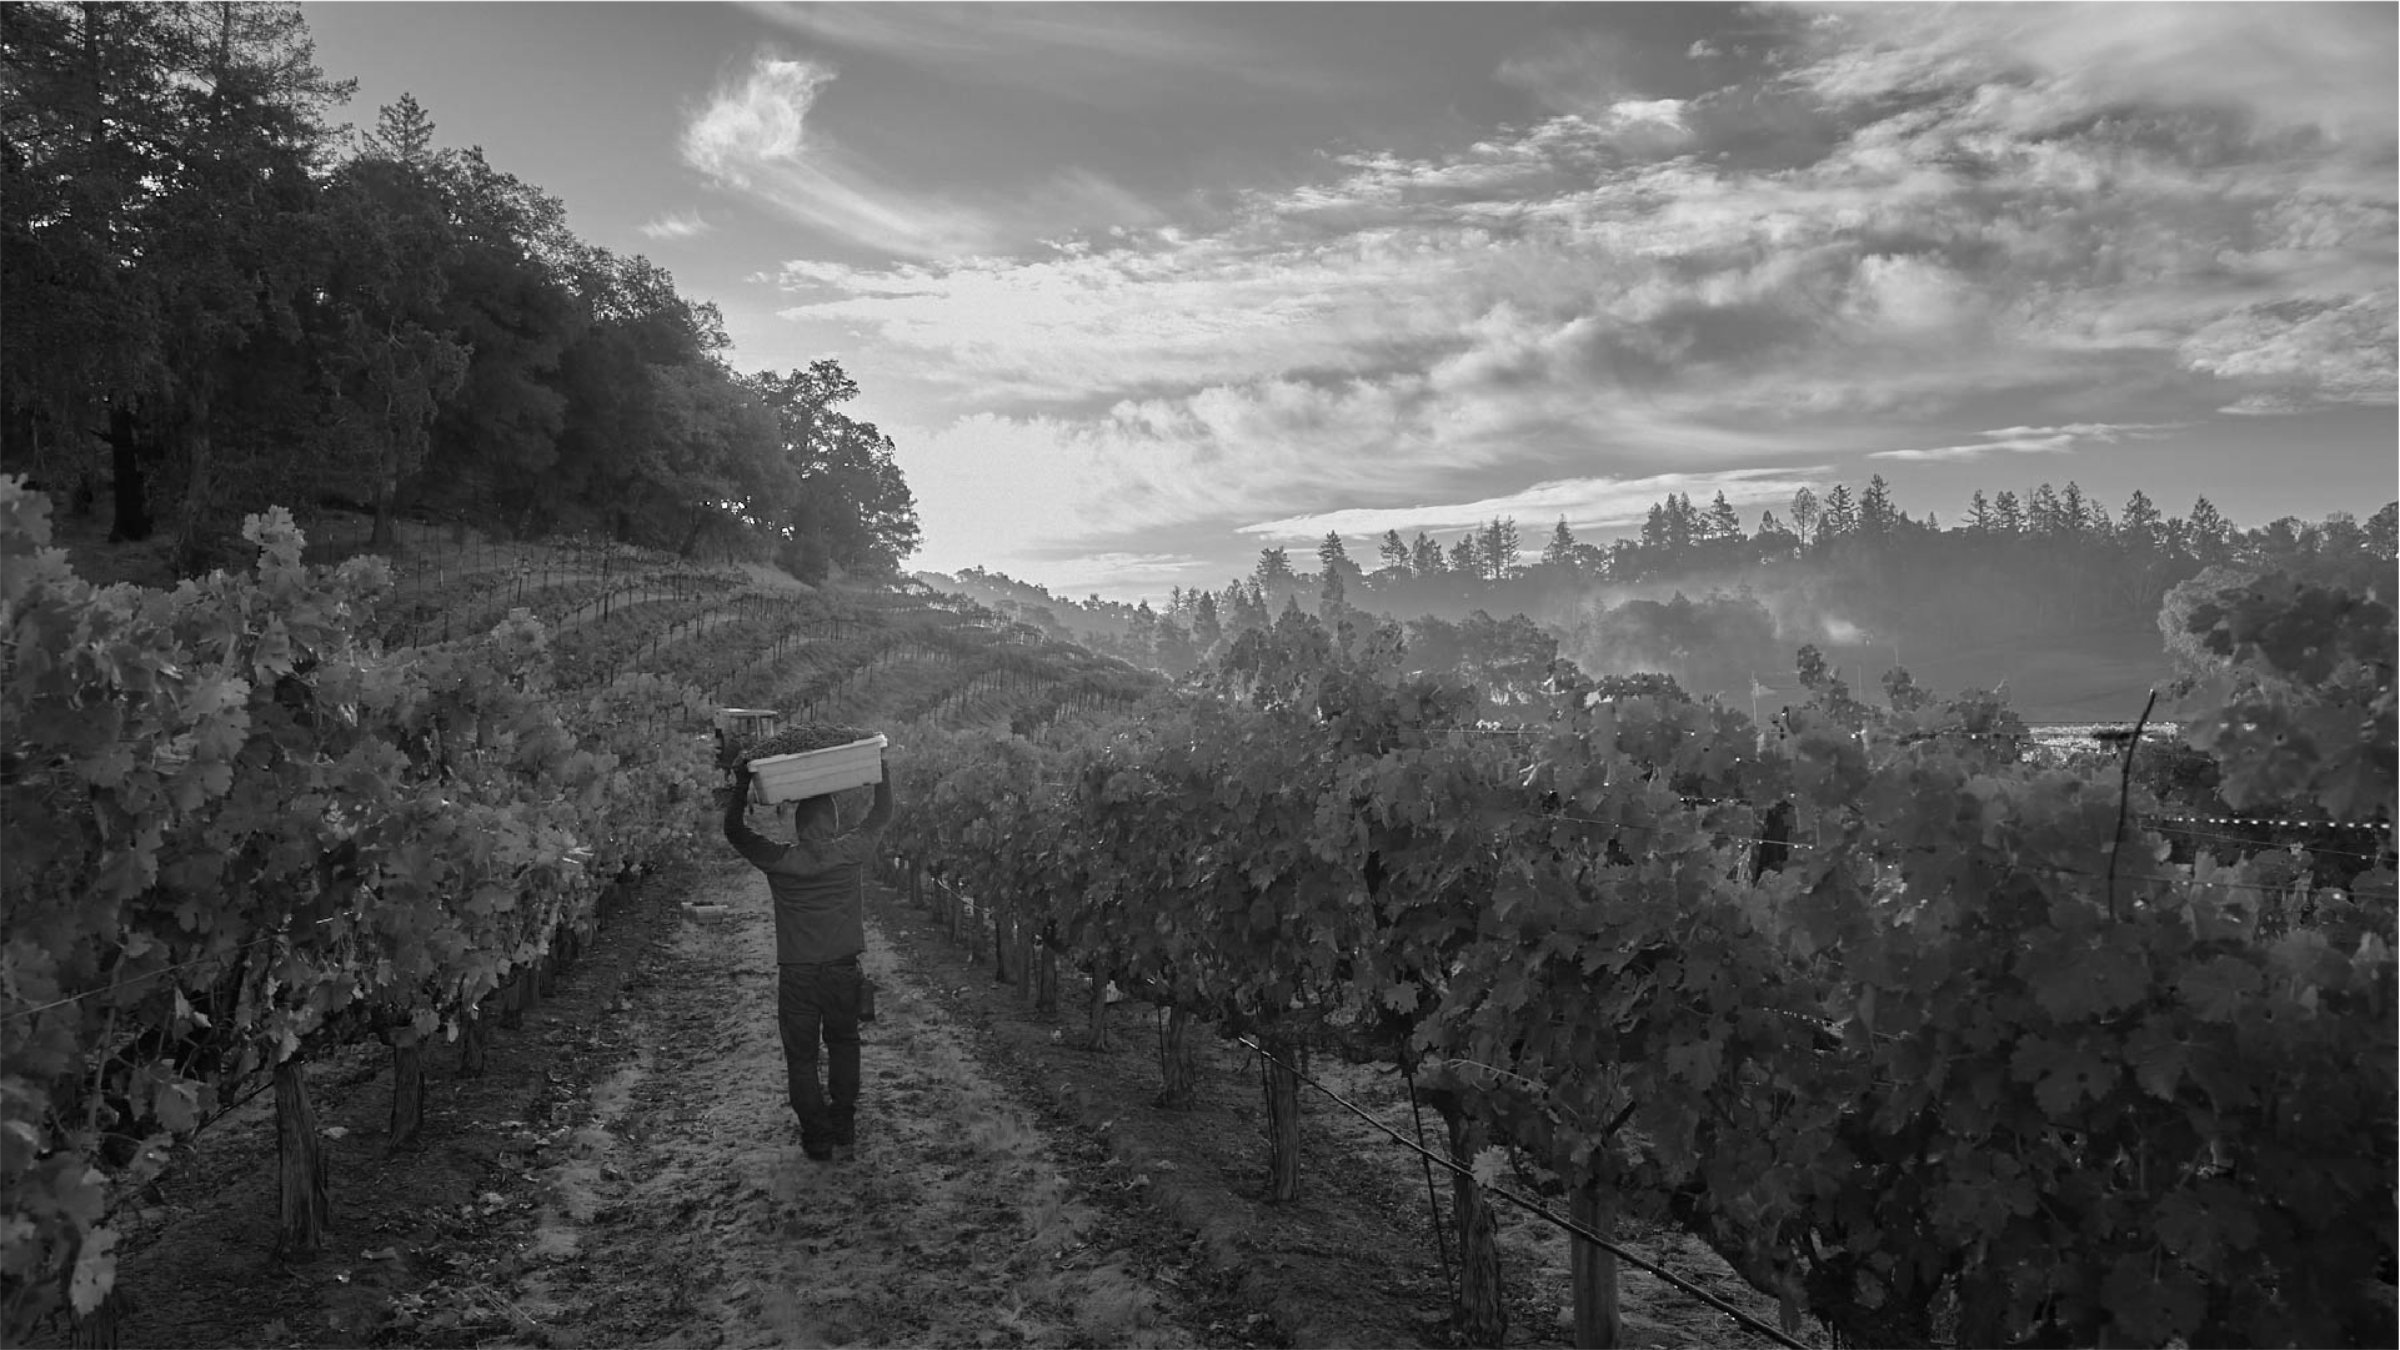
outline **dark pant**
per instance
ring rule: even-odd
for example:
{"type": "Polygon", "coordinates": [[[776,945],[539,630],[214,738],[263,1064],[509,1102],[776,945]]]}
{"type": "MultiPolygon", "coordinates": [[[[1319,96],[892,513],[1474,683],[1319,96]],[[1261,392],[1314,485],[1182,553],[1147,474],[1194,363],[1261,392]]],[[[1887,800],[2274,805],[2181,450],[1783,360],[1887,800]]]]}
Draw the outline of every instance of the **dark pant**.
{"type": "Polygon", "coordinates": [[[787,1068],[788,1098],[801,1126],[804,1147],[814,1149],[854,1143],[855,1111],[860,1082],[860,1000],[863,974],[854,958],[844,961],[809,964],[784,964],[779,967],[778,1019],[787,1068]],[[828,1054],[827,1083],[821,1086],[816,1069],[820,1034],[828,1054]]]}

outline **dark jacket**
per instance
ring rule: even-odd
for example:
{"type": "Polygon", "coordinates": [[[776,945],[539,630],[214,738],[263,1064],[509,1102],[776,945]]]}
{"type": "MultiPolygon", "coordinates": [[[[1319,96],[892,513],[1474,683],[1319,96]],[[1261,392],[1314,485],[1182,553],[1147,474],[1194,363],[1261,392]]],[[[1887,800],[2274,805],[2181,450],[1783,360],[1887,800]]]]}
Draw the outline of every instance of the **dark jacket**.
{"type": "Polygon", "coordinates": [[[775,913],[778,964],[813,964],[853,958],[863,951],[863,884],[865,865],[872,858],[875,841],[892,817],[893,801],[888,780],[877,784],[871,813],[855,829],[827,838],[777,844],[748,827],[744,817],[748,802],[749,775],[743,774],[729,802],[723,826],[727,839],[744,858],[766,874],[775,913]]]}

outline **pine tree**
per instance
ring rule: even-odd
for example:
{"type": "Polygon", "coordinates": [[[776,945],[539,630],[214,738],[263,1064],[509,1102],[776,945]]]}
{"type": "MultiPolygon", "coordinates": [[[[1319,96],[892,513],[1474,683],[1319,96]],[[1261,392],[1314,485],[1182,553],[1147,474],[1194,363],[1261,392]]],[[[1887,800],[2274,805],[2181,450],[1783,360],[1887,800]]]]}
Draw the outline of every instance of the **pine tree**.
{"type": "Polygon", "coordinates": [[[1318,601],[1318,617],[1329,625],[1338,624],[1348,608],[1346,590],[1341,567],[1329,562],[1321,577],[1318,601]]]}
{"type": "Polygon", "coordinates": [[[1516,572],[1521,555],[1519,534],[1514,518],[1494,518],[1483,530],[1478,543],[1477,554],[1485,576],[1492,581],[1506,581],[1516,572]]]}
{"type": "Polygon", "coordinates": [[[1386,531],[1382,539],[1379,552],[1387,571],[1397,578],[1407,578],[1411,572],[1411,551],[1395,529],[1386,531]]]}
{"type": "Polygon", "coordinates": [[[1820,519],[1820,508],[1816,495],[1805,485],[1795,491],[1790,507],[1794,531],[1804,547],[1815,538],[1820,519]]]}
{"type": "Polygon", "coordinates": [[[1439,576],[1448,570],[1446,555],[1440,545],[1421,530],[1411,546],[1411,566],[1415,574],[1421,576],[1439,576]]]}
{"type": "Polygon", "coordinates": [[[1858,503],[1858,532],[1869,537],[1885,537],[1893,532],[1898,523],[1897,513],[1891,499],[1888,484],[1878,472],[1871,476],[1870,483],[1860,496],[1858,503]]]}
{"type": "Polygon", "coordinates": [[[2071,528],[2065,519],[2059,494],[2049,483],[2043,482],[2036,487],[2029,500],[2027,509],[2028,525],[2031,532],[2041,536],[2051,536],[2063,533],[2071,528]]]}
{"type": "Polygon", "coordinates": [[[1475,533],[1471,532],[1462,536],[1452,547],[1449,554],[1449,570],[1463,576],[1475,576],[1481,574],[1481,569],[1475,533]]]}
{"type": "Polygon", "coordinates": [[[2204,494],[2197,498],[2186,523],[2187,533],[2196,556],[2204,561],[2214,561],[2224,553],[2231,531],[2230,524],[2204,494]]]}
{"type": "Polygon", "coordinates": [[[1254,569],[1254,578],[1261,583],[1272,583],[1292,580],[1294,576],[1286,550],[1279,548],[1268,548],[1262,550],[1254,569]]]}
{"type": "Polygon", "coordinates": [[[403,92],[397,103],[380,108],[375,130],[364,134],[361,158],[388,160],[419,170],[430,168],[434,157],[432,142],[435,125],[411,92],[403,92]]]}
{"type": "Polygon", "coordinates": [[[1669,547],[1679,554],[1688,551],[1702,536],[1704,528],[1699,512],[1693,507],[1688,494],[1673,494],[1668,498],[1667,519],[1669,547]]]}
{"type": "Polygon", "coordinates": [[[1544,564],[1555,567],[1565,567],[1572,563],[1577,542],[1563,515],[1557,521],[1552,536],[1544,548],[1541,559],[1544,564]]]}
{"type": "Polygon", "coordinates": [[[1826,495],[1819,524],[1820,539],[1846,536],[1856,532],[1859,524],[1857,509],[1845,484],[1837,483],[1826,495]]]}
{"type": "Polygon", "coordinates": [[[2027,521],[2017,496],[2012,490],[2002,490],[1995,498],[1993,504],[1993,530],[2004,535],[2016,535],[2024,533],[2027,527],[2027,521]]]}
{"type": "Polygon", "coordinates": [[[1191,628],[1192,639],[1200,654],[1204,656],[1216,647],[1223,638],[1223,629],[1215,597],[1204,590],[1199,590],[1193,613],[1191,628]]]}
{"type": "Polygon", "coordinates": [[[2071,479],[2060,495],[2058,517],[2061,529],[2066,532],[2083,532],[2094,524],[2094,513],[2078,484],[2071,479]]]}
{"type": "Polygon", "coordinates": [[[1343,542],[1338,532],[1328,531],[1317,549],[1321,572],[1328,575],[1337,573],[1352,566],[1347,556],[1343,542]]]}
{"type": "Polygon", "coordinates": [[[1971,496],[1967,530],[1978,533],[1988,533],[1993,529],[1994,519],[1991,506],[1982,490],[1978,488],[1971,496]]]}
{"type": "Polygon", "coordinates": [[[1711,541],[1736,540],[1743,537],[1737,514],[1727,500],[1722,490],[1718,490],[1714,497],[1706,519],[1706,537],[1711,541]]]}
{"type": "Polygon", "coordinates": [[[1646,515],[1640,534],[1641,545],[1646,548],[1665,551],[1672,547],[1671,524],[1668,508],[1665,503],[1653,503],[1646,515]]]}

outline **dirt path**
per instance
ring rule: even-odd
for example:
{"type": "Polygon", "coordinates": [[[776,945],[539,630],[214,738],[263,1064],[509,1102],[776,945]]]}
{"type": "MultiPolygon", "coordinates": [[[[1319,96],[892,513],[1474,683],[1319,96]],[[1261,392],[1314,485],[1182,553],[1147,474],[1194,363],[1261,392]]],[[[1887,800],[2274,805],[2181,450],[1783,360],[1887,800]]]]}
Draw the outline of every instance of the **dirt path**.
{"type": "Polygon", "coordinates": [[[784,1097],[774,1016],[773,926],[756,873],[725,866],[698,880],[689,919],[628,993],[634,1003],[633,1062],[594,1086],[589,1115],[559,1147],[566,1157],[534,1178],[549,1189],[528,1249],[529,1270],[511,1297],[540,1342],[552,1345],[1195,1345],[1167,1306],[1177,1300],[1132,1272],[1145,1258],[1112,1239],[1103,1215],[1060,1170],[1038,1125],[967,1055],[963,1030],[896,961],[882,934],[871,930],[864,966],[878,988],[879,1020],[867,1028],[857,1160],[839,1165],[805,1160],[784,1097]]]}

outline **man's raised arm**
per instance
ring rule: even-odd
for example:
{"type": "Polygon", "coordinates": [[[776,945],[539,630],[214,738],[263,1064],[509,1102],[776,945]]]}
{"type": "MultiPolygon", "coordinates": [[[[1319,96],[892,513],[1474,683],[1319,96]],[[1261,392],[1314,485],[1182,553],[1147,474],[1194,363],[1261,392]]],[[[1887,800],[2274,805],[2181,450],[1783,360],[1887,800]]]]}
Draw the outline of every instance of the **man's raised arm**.
{"type": "Polygon", "coordinates": [[[889,824],[893,814],[894,806],[888,763],[882,766],[882,776],[877,782],[870,812],[857,828],[861,833],[878,834],[889,824]]]}
{"type": "Polygon", "coordinates": [[[746,816],[752,773],[746,764],[736,769],[736,785],[729,799],[723,826],[726,839],[746,860],[763,869],[771,867],[782,859],[786,851],[785,847],[772,842],[748,826],[746,816]]]}

